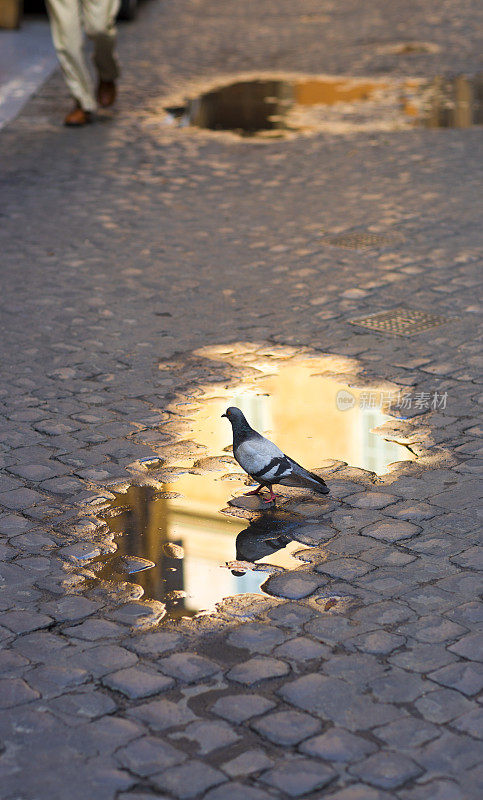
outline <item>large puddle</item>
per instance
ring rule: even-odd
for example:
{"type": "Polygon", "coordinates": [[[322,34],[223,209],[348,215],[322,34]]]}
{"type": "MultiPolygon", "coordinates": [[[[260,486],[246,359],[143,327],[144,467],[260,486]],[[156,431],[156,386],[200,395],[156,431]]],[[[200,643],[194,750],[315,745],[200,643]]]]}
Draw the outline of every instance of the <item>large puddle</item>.
{"type": "Polygon", "coordinates": [[[397,398],[397,386],[358,389],[344,382],[339,372],[344,361],[333,357],[300,355],[282,347],[264,354],[240,347],[217,351],[215,358],[241,365],[242,379],[206,387],[195,399],[172,406],[173,417],[162,429],[173,436],[174,442],[159,448],[160,458],[140,464],[151,486],[131,486],[127,493],[117,494],[105,518],[116,539],[117,551],[91,565],[105,581],[130,580],[143,587],[145,597],[165,602],[168,619],[212,610],[221,599],[245,592],[258,592],[270,573],[302,566],[304,545],[295,539],[299,525],[308,523],[303,504],[318,517],[333,505],[331,496],[314,495],[304,491],[275,487],[280,496],[276,506],[255,507],[253,511],[229,505],[249,489],[250,481],[231,455],[231,425],[221,416],[229,404],[241,407],[252,426],[276,442],[287,453],[311,470],[325,465],[334,471],[341,461],[382,475],[392,462],[412,459],[411,451],[372,432],[374,428],[393,418],[384,412],[386,403],[397,398]]]}
{"type": "Polygon", "coordinates": [[[483,122],[483,75],[471,77],[461,75],[453,78],[437,77],[427,80],[416,78],[397,79],[389,78],[381,80],[326,76],[243,79],[219,86],[187,99],[181,104],[165,107],[168,114],[166,120],[177,120],[179,125],[190,125],[206,129],[231,131],[243,136],[279,137],[291,132],[325,131],[335,133],[382,130],[401,130],[417,126],[466,128],[483,122]]]}

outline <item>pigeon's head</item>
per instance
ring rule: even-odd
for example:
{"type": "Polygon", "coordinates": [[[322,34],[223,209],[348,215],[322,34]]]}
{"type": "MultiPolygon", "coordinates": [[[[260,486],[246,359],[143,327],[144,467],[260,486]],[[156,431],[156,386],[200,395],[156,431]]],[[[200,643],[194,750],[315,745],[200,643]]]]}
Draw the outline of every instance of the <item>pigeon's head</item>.
{"type": "Polygon", "coordinates": [[[243,413],[239,408],[235,407],[229,407],[223,415],[222,413],[222,417],[226,417],[234,426],[244,425],[248,424],[243,413]]]}

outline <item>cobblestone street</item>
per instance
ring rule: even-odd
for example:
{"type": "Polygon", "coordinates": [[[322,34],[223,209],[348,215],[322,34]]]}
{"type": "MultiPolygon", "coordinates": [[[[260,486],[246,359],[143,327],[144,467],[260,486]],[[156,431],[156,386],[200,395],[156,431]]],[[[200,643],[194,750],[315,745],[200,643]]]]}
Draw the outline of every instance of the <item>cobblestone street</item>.
{"type": "Polygon", "coordinates": [[[61,123],[70,102],[60,72],[54,73],[16,119],[0,131],[1,175],[0,560],[0,800],[286,800],[479,800],[483,795],[481,690],[483,685],[480,527],[478,517],[481,462],[481,244],[481,126],[294,136],[270,142],[162,124],[163,101],[239,73],[277,72],[422,78],[482,71],[478,53],[481,13],[476,2],[357,3],[352,0],[263,1],[148,0],[134,22],[121,27],[119,49],[123,71],[117,110],[82,130],[66,130],[61,123]],[[388,383],[426,397],[448,397],[437,408],[411,407],[406,423],[396,419],[387,438],[409,445],[416,460],[400,462],[383,476],[336,460],[314,465],[331,490],[327,500],[298,489],[290,498],[302,520],[296,540],[311,547],[300,567],[268,579],[269,594],[240,594],[201,618],[164,622],[161,602],[139,597],[135,576],[110,593],[90,579],[89,562],[116,547],[101,513],[118,492],[144,480],[140,461],[157,458],[175,470],[180,439],[192,463],[200,456],[191,449],[188,412],[210,382],[228,386],[281,348],[335,356],[359,388],[388,383]],[[413,336],[391,336],[348,322],[401,306],[443,316],[442,324],[413,336]],[[344,234],[369,235],[366,245],[340,246],[344,234]],[[241,341],[249,355],[230,359],[241,341]]]}

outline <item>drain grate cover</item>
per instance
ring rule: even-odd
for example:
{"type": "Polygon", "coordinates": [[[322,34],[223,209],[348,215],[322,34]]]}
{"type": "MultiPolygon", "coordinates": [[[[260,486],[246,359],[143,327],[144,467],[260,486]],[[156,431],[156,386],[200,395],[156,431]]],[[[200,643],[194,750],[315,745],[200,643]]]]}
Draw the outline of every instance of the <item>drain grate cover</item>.
{"type": "Polygon", "coordinates": [[[454,319],[412,309],[404,308],[400,308],[387,311],[381,312],[358,319],[350,320],[351,324],[359,325],[378,332],[395,335],[408,336],[421,333],[431,328],[439,326],[453,321],[454,319]]]}
{"type": "Polygon", "coordinates": [[[349,233],[338,235],[327,240],[327,243],[333,246],[355,249],[360,249],[380,247],[395,244],[400,238],[394,235],[383,235],[374,233],[360,232],[349,232],[349,233]]]}

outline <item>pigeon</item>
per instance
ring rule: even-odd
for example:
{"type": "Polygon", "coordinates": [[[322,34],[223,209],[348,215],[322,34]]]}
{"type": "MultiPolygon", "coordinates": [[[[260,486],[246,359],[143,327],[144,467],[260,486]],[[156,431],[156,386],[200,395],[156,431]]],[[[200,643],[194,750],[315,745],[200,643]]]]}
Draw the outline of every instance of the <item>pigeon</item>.
{"type": "Polygon", "coordinates": [[[295,487],[305,487],[322,494],[329,494],[329,489],[323,480],[315,474],[307,470],[281,451],[276,445],[253,429],[249,424],[241,410],[236,407],[229,407],[222,416],[227,418],[232,425],[233,437],[233,453],[236,460],[249,475],[260,484],[257,489],[246,494],[259,494],[263,487],[269,487],[270,494],[265,502],[271,502],[277,498],[272,489],[272,484],[278,484],[295,487]]]}

